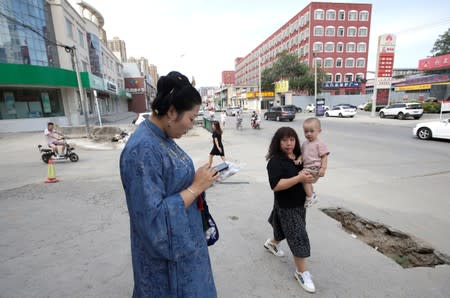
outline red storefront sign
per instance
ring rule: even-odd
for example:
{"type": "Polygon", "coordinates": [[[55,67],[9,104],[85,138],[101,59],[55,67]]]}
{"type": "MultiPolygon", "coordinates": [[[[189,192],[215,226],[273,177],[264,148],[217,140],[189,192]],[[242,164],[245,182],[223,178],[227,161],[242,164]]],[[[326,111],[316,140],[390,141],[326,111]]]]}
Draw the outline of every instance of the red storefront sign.
{"type": "Polygon", "coordinates": [[[421,59],[419,60],[419,64],[418,68],[420,71],[424,71],[429,70],[450,68],[450,54],[448,54],[444,55],[421,59]]]}

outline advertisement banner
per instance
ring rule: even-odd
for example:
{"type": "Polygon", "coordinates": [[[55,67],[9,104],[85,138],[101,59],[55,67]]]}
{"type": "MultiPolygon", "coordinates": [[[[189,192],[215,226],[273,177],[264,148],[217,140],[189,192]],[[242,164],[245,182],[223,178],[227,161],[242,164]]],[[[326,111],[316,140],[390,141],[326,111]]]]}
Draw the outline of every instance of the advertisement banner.
{"type": "Polygon", "coordinates": [[[287,80],[280,80],[282,81],[275,82],[275,93],[283,93],[288,92],[289,88],[289,81],[287,80]]]}
{"type": "Polygon", "coordinates": [[[7,111],[7,114],[11,115],[13,114],[17,114],[15,106],[15,101],[14,94],[11,92],[4,92],[4,99],[7,111]]]}
{"type": "Polygon", "coordinates": [[[51,108],[50,101],[48,93],[44,92],[42,92],[41,95],[41,100],[44,111],[44,113],[51,113],[51,108]]]}
{"type": "Polygon", "coordinates": [[[125,83],[125,88],[126,92],[128,92],[132,94],[141,94],[145,93],[145,84],[143,76],[138,78],[126,78],[124,79],[125,83]]]}

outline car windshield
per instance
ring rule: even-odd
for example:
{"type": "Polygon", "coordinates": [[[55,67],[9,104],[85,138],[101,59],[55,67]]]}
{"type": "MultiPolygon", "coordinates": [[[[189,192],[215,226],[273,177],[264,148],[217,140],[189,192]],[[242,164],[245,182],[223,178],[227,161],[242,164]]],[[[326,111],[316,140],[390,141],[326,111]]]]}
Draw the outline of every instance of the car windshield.
{"type": "Polygon", "coordinates": [[[283,110],[286,111],[291,111],[295,110],[294,107],[290,106],[287,106],[283,107],[283,110]]]}

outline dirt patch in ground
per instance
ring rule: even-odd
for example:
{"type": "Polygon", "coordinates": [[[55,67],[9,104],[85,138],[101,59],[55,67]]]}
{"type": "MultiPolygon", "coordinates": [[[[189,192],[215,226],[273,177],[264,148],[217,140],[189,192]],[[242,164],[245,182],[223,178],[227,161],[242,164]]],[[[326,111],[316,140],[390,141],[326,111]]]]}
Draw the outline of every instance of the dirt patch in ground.
{"type": "Polygon", "coordinates": [[[378,251],[391,258],[404,268],[419,267],[432,267],[445,264],[450,265],[450,258],[439,252],[429,245],[418,239],[400,231],[387,226],[383,224],[365,219],[344,208],[324,208],[320,210],[341,223],[344,229],[378,251]]]}

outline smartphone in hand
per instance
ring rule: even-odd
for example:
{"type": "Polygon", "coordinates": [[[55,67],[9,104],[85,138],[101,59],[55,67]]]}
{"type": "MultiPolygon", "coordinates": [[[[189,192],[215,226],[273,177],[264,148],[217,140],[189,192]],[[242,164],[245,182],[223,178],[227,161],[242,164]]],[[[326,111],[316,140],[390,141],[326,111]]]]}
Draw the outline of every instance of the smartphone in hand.
{"type": "Polygon", "coordinates": [[[220,164],[213,167],[213,170],[214,168],[217,172],[218,173],[227,169],[228,169],[229,165],[226,163],[224,162],[220,164]]]}

